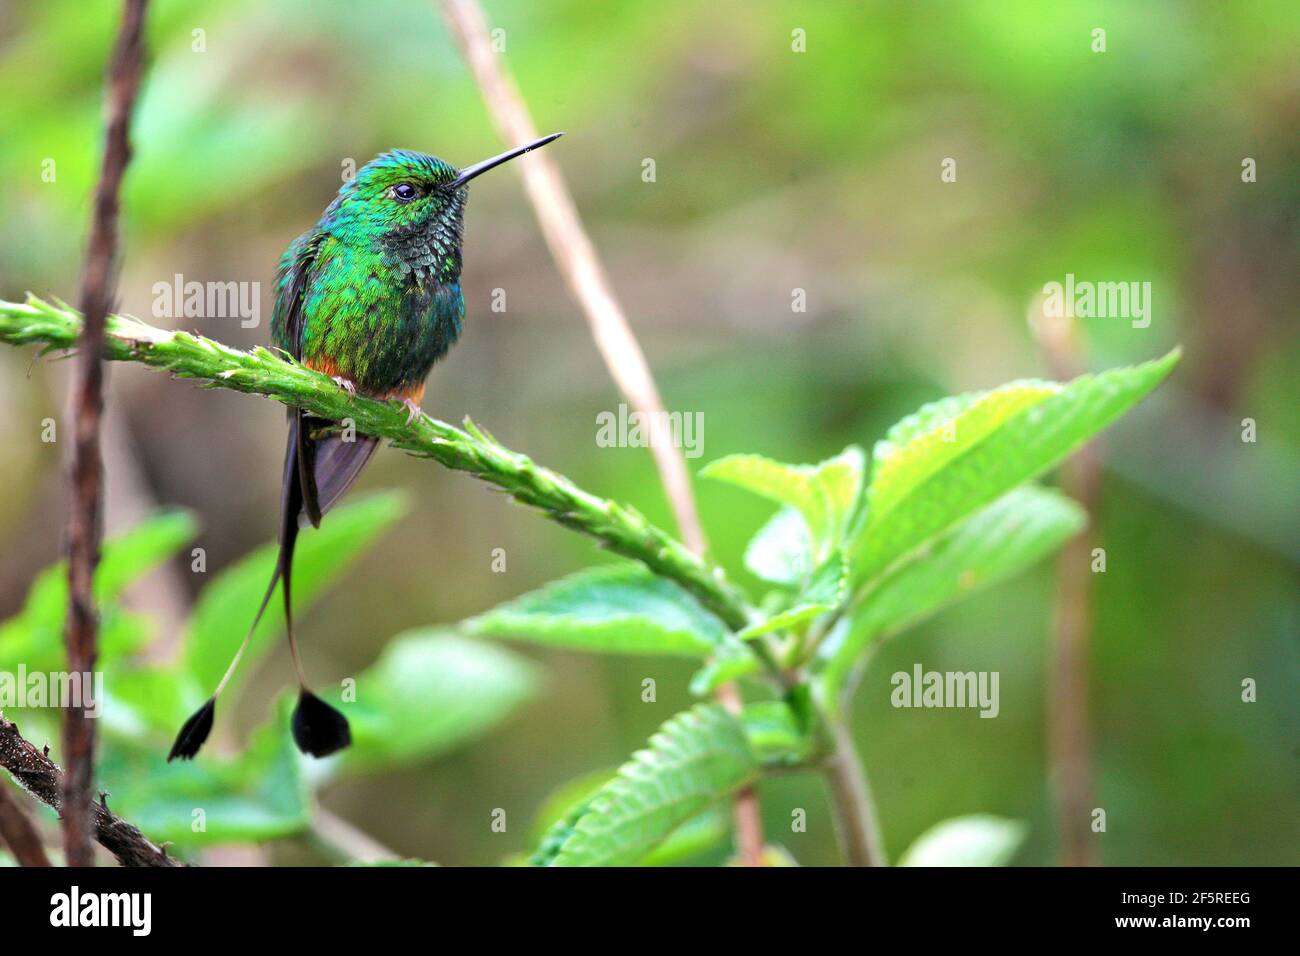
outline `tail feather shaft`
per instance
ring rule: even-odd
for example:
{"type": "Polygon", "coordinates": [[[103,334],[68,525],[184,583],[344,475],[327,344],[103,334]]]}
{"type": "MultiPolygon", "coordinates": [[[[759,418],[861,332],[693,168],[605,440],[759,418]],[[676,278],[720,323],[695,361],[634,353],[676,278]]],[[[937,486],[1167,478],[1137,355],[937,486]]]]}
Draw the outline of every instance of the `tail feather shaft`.
{"type": "Polygon", "coordinates": [[[292,577],[293,557],[299,529],[307,524],[319,525],[321,515],[329,510],[359,475],[377,447],[377,438],[357,435],[346,441],[342,436],[328,435],[316,440],[309,436],[312,425],[326,425],[295,410],[290,414],[282,487],[278,556],[273,573],[252,623],[211,697],[183,724],[167,760],[193,758],[206,740],[213,725],[216,700],[233,676],[265,612],[278,584],[282,583],[286,633],[300,690],[293,721],[294,737],[300,749],[315,756],[324,756],[350,744],[350,735],[345,717],[309,691],[295,634],[292,607],[292,577]]]}

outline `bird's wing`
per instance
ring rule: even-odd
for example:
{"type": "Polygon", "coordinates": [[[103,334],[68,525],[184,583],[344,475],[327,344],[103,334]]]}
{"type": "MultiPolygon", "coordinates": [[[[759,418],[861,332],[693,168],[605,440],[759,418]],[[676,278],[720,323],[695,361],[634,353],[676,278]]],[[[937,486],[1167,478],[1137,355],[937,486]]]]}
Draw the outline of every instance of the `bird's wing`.
{"type": "Polygon", "coordinates": [[[286,250],[280,261],[276,281],[276,298],[272,319],[272,333],[275,344],[296,359],[301,361],[304,321],[303,300],[324,234],[315,229],[297,237],[286,250]]]}
{"type": "MultiPolygon", "coordinates": [[[[331,424],[294,409],[291,439],[298,488],[292,499],[300,505],[301,517],[314,526],[319,526],[321,518],[343,494],[364,468],[378,444],[377,439],[363,435],[327,435],[314,439],[311,434],[331,424]]],[[[277,296],[272,326],[275,343],[299,361],[303,359],[304,301],[322,246],[325,233],[313,231],[304,234],[293,242],[282,257],[277,278],[277,296]]]]}
{"type": "MultiPolygon", "coordinates": [[[[272,333],[275,344],[297,360],[301,360],[303,351],[304,299],[324,234],[316,229],[301,235],[290,244],[281,259],[277,273],[276,286],[277,295],[272,318],[272,333]]],[[[303,412],[296,408],[289,411],[292,419],[290,453],[294,460],[296,476],[286,475],[286,481],[294,480],[297,485],[293,496],[312,525],[319,526],[321,514],[316,490],[314,462],[314,447],[305,425],[303,412]]],[[[298,521],[296,514],[285,520],[298,521]]]]}

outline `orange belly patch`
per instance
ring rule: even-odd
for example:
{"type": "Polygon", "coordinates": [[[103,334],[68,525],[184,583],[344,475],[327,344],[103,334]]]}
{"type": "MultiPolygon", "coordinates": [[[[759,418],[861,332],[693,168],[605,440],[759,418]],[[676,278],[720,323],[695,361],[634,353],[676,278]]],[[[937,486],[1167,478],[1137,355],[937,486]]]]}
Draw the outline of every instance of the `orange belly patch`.
{"type": "MultiPolygon", "coordinates": [[[[380,400],[409,400],[417,404],[421,403],[426,387],[424,380],[410,385],[376,393],[357,387],[357,393],[380,400]]],[[[307,367],[332,377],[337,377],[341,375],[337,363],[331,358],[322,356],[302,363],[307,367]]]]}

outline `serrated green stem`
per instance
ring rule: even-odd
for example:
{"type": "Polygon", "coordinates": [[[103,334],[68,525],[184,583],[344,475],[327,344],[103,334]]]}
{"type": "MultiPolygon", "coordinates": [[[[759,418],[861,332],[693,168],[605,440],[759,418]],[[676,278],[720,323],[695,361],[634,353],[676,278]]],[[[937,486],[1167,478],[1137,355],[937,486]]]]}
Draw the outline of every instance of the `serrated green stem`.
{"type": "MultiPolygon", "coordinates": [[[[630,506],[590,494],[565,477],[504,446],[467,420],[463,430],[424,415],[408,423],[406,409],[398,402],[383,402],[348,394],[328,376],[260,347],[248,353],[192,333],[155,328],[129,316],[108,316],[104,358],[117,361],[130,361],[171,372],[174,376],[205,380],[207,386],[263,395],[329,420],[353,422],[358,432],[388,439],[394,446],[470,474],[500,488],[520,502],[537,508],[552,520],[590,536],[615,553],[641,562],[654,572],[678,583],[735,630],[750,622],[750,606],[719,567],[700,558],[630,506]]],[[[72,348],[82,325],[81,315],[67,306],[51,304],[30,295],[25,303],[0,302],[0,340],[12,345],[40,344],[51,350],[72,348]]]]}

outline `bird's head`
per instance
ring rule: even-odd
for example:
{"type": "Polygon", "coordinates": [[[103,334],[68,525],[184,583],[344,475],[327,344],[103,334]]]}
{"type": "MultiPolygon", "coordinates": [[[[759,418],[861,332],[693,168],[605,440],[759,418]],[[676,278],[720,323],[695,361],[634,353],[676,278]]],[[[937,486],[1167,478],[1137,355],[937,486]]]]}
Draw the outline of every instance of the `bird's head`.
{"type": "Polygon", "coordinates": [[[322,228],[347,243],[379,243],[405,270],[451,282],[459,276],[463,218],[470,179],[557,138],[562,134],[555,133],[461,170],[438,158],[423,153],[398,149],[380,155],[360,169],[354,178],[344,184],[322,218],[322,228]]]}

